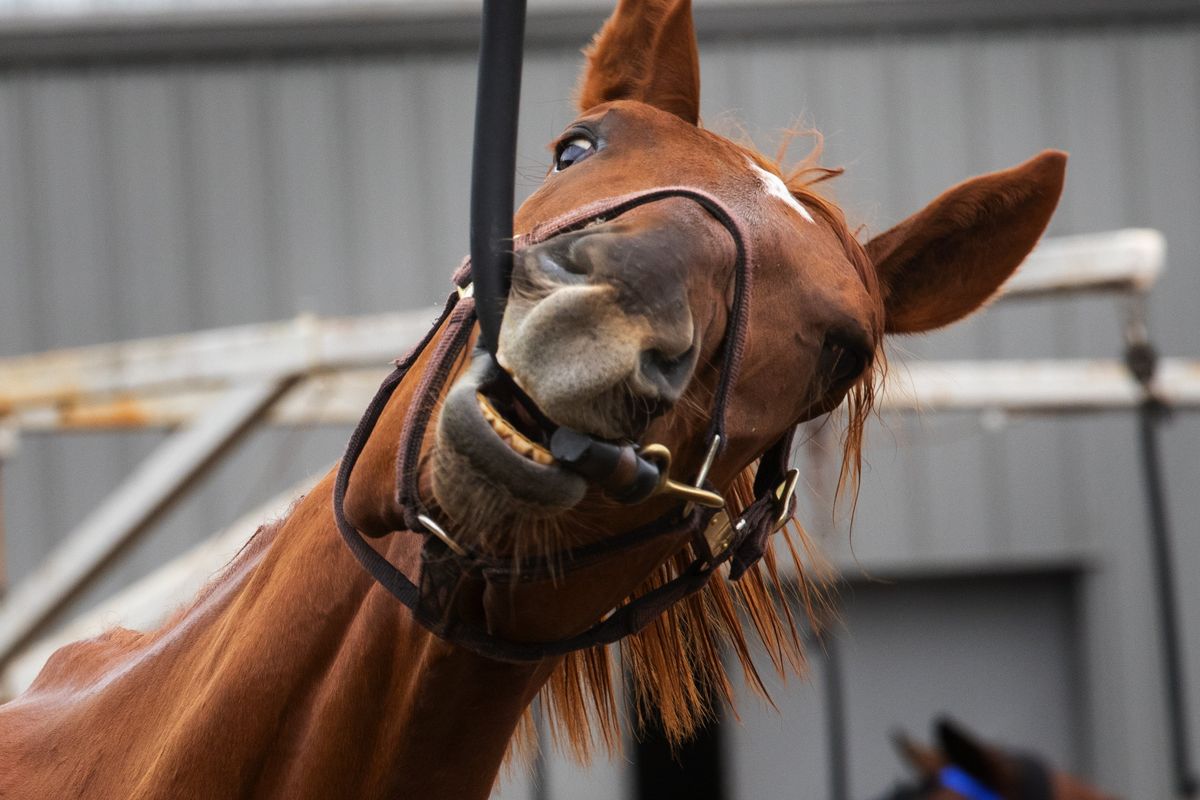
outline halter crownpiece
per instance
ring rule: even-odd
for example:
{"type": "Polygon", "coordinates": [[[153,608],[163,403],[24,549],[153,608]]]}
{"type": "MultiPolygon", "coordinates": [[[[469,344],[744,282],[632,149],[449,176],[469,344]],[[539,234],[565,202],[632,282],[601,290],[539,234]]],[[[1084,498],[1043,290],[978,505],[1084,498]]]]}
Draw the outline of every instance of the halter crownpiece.
{"type": "Polygon", "coordinates": [[[634,503],[660,493],[676,497],[681,503],[649,524],[592,544],[545,557],[499,559],[468,550],[421,504],[417,490],[421,445],[437,400],[469,340],[475,320],[475,299],[470,296],[467,261],[456,275],[457,291],[451,294],[441,316],[421,342],[405,356],[381,386],[352,435],[335,480],[333,501],[336,525],[355,556],[380,584],[412,610],[415,619],[437,636],[491,658],[522,663],[613,642],[638,631],[674,604],[701,589],[720,565],[730,561],[730,578],[737,580],[762,557],[769,536],[791,516],[796,475],[786,469],[793,431],[789,430],[761,459],[754,483],[755,499],[735,521],[718,509],[725,501],[706,478],[724,443],[724,414],[745,346],[751,270],[747,242],[734,216],[713,195],[688,187],[661,187],[597,202],[538,227],[514,243],[517,250],[641,205],[670,197],[684,197],[696,201],[728,230],[735,243],[734,296],[723,341],[724,360],[709,427],[707,453],[694,485],[670,478],[670,452],[662,445],[647,445],[637,450],[559,428],[558,450],[565,456],[564,464],[588,478],[589,472],[610,493],[634,503]],[[507,584],[546,580],[599,562],[620,551],[667,535],[690,538],[700,556],[669,582],[617,608],[581,634],[552,642],[530,643],[505,640],[449,613],[452,594],[464,578],[507,584]],[[382,557],[347,520],[344,510],[345,493],[355,464],[394,390],[438,332],[442,331],[406,416],[397,458],[397,499],[410,532],[426,534],[419,585],[382,557]]]}

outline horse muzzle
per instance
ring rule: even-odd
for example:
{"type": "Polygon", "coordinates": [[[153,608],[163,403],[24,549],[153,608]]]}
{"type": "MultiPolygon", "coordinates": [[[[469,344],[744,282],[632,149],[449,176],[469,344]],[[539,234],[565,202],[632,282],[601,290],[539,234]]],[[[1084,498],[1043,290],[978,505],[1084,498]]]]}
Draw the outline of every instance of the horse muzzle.
{"type": "Polygon", "coordinates": [[[461,516],[456,507],[478,495],[476,488],[462,484],[481,483],[492,489],[498,489],[527,512],[537,515],[552,514],[575,506],[587,490],[586,480],[556,462],[548,447],[555,428],[533,404],[527,400],[487,352],[477,348],[468,369],[447,392],[438,423],[433,490],[450,516],[461,516]]]}

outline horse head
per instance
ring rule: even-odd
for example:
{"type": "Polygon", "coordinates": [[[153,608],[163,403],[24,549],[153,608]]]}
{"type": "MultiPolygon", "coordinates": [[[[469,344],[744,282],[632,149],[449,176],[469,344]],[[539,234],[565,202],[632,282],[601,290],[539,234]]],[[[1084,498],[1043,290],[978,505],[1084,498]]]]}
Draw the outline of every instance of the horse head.
{"type": "MultiPolygon", "coordinates": [[[[620,196],[666,187],[689,187],[720,200],[746,236],[752,276],[744,353],[727,404],[725,442],[710,479],[724,488],[793,425],[833,410],[852,392],[869,389],[885,333],[919,333],[948,324],[979,308],[1015,269],[1043,232],[1061,191],[1065,156],[1050,151],[1012,170],[974,179],[950,190],[921,212],[861,246],[838,210],[799,175],[787,176],[755,150],[700,127],[698,58],[689,1],[623,2],[591,45],[578,92],[579,114],[551,144],[553,159],[546,179],[517,212],[514,231],[529,237],[550,221],[620,196]]],[[[488,371],[476,369],[459,378],[440,414],[430,482],[439,508],[492,548],[514,546],[503,534],[529,521],[595,518],[649,519],[662,510],[653,503],[631,513],[588,502],[587,481],[550,458],[545,423],[567,426],[602,439],[667,445],[681,474],[694,473],[705,454],[704,432],[712,417],[715,390],[731,359],[729,334],[736,246],[727,227],[693,198],[668,196],[518,250],[497,354],[499,365],[522,391],[526,407],[507,395],[488,397],[488,371]]]]}
{"type": "Polygon", "coordinates": [[[1053,769],[1039,757],[1004,749],[985,742],[957,722],[943,717],[936,722],[937,747],[929,747],[902,733],[895,734],[894,741],[898,752],[918,777],[917,784],[896,788],[888,800],[1112,800],[1110,796],[1066,773],[1053,769]]]}

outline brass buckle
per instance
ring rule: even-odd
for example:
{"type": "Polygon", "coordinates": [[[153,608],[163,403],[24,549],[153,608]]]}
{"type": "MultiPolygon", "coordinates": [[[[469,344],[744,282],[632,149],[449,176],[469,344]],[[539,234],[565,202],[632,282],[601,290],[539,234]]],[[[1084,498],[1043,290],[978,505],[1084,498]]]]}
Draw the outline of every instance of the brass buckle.
{"type": "Polygon", "coordinates": [[[799,470],[794,468],[788,470],[783,481],[774,490],[775,515],[772,532],[776,532],[783,528],[792,517],[790,511],[791,501],[794,496],[799,476],[799,470]]]}
{"type": "MultiPolygon", "coordinates": [[[[725,505],[725,500],[720,494],[695,486],[676,481],[669,477],[672,456],[668,448],[660,444],[650,444],[640,449],[638,455],[657,464],[660,472],[659,482],[653,494],[670,494],[690,502],[709,508],[722,509],[725,505]]],[[[700,473],[697,483],[702,483],[712,462],[719,444],[719,437],[715,437],[700,473]]]]}
{"type": "MultiPolygon", "coordinates": [[[[712,561],[723,556],[733,542],[735,526],[731,523],[728,514],[724,509],[716,513],[710,521],[703,534],[702,538],[707,551],[705,560],[712,561]]],[[[740,531],[745,525],[745,520],[739,519],[735,528],[740,531]]]]}

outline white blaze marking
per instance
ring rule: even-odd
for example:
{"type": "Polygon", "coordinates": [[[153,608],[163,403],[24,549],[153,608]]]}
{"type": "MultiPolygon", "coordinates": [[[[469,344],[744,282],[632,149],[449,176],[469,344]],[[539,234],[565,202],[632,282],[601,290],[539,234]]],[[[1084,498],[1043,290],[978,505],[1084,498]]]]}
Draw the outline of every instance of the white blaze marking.
{"type": "Polygon", "coordinates": [[[764,169],[750,160],[750,167],[758,174],[766,192],[770,195],[781,200],[795,210],[810,223],[814,223],[814,219],[809,212],[792,194],[781,179],[776,175],[764,169]]]}

